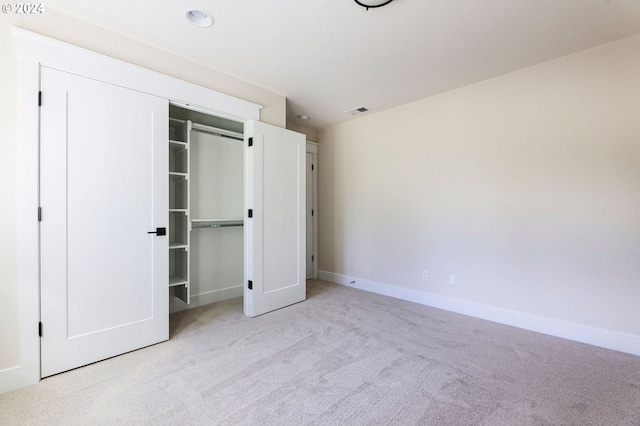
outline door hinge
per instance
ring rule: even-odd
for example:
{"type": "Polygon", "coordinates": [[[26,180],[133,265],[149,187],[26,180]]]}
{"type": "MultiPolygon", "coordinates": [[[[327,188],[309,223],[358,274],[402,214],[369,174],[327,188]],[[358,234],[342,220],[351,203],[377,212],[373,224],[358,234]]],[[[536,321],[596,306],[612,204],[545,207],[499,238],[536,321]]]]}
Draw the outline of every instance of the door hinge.
{"type": "Polygon", "coordinates": [[[248,145],[249,147],[253,146],[253,137],[249,137],[248,140],[248,145]]]}
{"type": "Polygon", "coordinates": [[[42,208],[40,207],[38,207],[37,218],[38,218],[38,222],[41,222],[42,220],[42,208]]]}
{"type": "Polygon", "coordinates": [[[251,290],[253,289],[253,284],[252,280],[248,280],[248,289],[251,290]]]}
{"type": "Polygon", "coordinates": [[[311,216],[314,216],[314,210],[311,211],[311,216]]]}
{"type": "Polygon", "coordinates": [[[39,107],[42,106],[42,91],[39,91],[38,94],[38,105],[39,107]]]}
{"type": "Polygon", "coordinates": [[[43,335],[43,326],[42,322],[39,322],[38,327],[38,331],[39,337],[42,337],[43,335]]]}
{"type": "Polygon", "coordinates": [[[251,218],[253,217],[253,211],[252,209],[248,209],[248,217],[251,218]]]}
{"type": "Polygon", "coordinates": [[[314,166],[312,163],[311,168],[312,172],[314,170],[314,166]]]}
{"type": "Polygon", "coordinates": [[[315,257],[313,254],[311,259],[313,263],[314,259],[315,261],[315,257]]]}

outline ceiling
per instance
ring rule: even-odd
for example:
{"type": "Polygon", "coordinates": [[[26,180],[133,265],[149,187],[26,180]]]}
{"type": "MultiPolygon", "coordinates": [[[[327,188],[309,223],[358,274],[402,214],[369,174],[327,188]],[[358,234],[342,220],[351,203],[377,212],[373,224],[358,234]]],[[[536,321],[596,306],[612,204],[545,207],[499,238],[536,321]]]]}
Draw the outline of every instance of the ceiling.
{"type": "Polygon", "coordinates": [[[349,0],[105,0],[98,2],[82,0],[49,0],[47,6],[189,59],[287,97],[288,101],[288,120],[297,120],[297,115],[306,114],[312,119],[302,125],[317,129],[354,118],[345,111],[364,106],[372,112],[379,111],[629,36],[640,33],[640,0],[396,0],[386,6],[368,11],[349,0]],[[211,28],[200,28],[188,23],[184,16],[185,9],[207,10],[216,20],[211,28]]]}

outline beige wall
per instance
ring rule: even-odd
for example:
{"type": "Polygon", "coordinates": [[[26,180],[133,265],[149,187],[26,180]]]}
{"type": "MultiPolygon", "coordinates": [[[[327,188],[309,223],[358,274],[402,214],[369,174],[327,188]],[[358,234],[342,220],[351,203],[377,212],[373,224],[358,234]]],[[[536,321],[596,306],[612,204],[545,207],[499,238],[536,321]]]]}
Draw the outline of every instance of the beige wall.
{"type": "Polygon", "coordinates": [[[43,15],[10,15],[0,14],[0,100],[0,115],[1,119],[0,134],[0,193],[2,200],[0,211],[0,325],[0,371],[18,364],[18,324],[17,215],[17,104],[17,90],[18,74],[16,53],[11,29],[13,25],[83,47],[234,96],[262,105],[261,120],[282,127],[286,126],[286,99],[282,96],[249,84],[229,76],[95,26],[83,22],[48,8],[43,15]]]}
{"type": "Polygon", "coordinates": [[[290,120],[287,120],[287,129],[300,133],[305,134],[307,141],[317,142],[317,130],[301,125],[290,120]]]}
{"type": "Polygon", "coordinates": [[[322,270],[575,323],[639,335],[638,302],[640,298],[640,36],[636,36],[319,131],[319,266],[322,270]],[[457,286],[447,286],[449,274],[456,274],[457,286]],[[421,281],[421,270],[429,270],[429,282],[421,281]]]}

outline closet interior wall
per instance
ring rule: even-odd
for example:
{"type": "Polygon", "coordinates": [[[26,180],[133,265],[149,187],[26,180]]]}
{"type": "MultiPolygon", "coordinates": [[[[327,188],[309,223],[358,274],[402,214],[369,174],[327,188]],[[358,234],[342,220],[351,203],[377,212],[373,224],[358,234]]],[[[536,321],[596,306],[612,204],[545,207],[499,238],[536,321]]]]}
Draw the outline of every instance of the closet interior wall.
{"type": "Polygon", "coordinates": [[[185,149],[170,149],[170,170],[179,170],[170,176],[170,207],[169,211],[170,263],[171,286],[170,311],[173,312],[214,302],[243,296],[243,256],[244,168],[243,123],[209,115],[172,105],[170,109],[170,139],[176,135],[181,135],[185,145],[170,141],[171,146],[185,149]],[[180,123],[184,123],[184,134],[180,134],[180,123]],[[173,125],[178,132],[172,132],[173,125]]]}

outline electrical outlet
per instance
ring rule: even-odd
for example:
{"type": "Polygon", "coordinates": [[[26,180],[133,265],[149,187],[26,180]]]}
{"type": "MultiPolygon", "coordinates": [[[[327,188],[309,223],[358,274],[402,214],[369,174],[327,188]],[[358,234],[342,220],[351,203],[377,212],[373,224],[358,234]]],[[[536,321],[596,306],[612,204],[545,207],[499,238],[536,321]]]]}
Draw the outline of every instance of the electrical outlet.
{"type": "Polygon", "coordinates": [[[454,274],[450,274],[449,277],[449,286],[455,286],[456,284],[456,275],[454,274]]]}
{"type": "Polygon", "coordinates": [[[422,280],[427,281],[428,281],[429,277],[428,271],[427,270],[423,270],[422,273],[422,280]]]}

